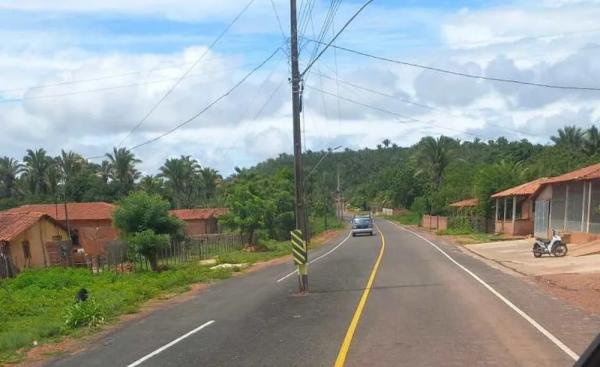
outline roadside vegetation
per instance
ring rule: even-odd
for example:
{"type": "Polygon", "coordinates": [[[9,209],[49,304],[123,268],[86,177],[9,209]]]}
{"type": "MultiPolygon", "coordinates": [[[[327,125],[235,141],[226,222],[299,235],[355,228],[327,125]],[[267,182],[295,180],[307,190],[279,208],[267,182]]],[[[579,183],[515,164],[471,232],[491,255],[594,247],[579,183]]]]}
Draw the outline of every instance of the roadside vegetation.
{"type": "Polygon", "coordinates": [[[407,211],[406,213],[397,215],[387,215],[383,216],[385,219],[397,222],[404,225],[417,225],[420,223],[421,215],[420,213],[407,211]]]}

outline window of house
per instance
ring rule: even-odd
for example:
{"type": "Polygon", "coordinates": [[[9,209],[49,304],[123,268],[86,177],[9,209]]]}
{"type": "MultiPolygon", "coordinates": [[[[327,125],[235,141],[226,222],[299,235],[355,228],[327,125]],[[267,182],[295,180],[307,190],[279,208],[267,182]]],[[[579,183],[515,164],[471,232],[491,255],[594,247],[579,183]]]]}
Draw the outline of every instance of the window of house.
{"type": "Polygon", "coordinates": [[[506,205],[505,210],[506,208],[506,220],[512,220],[513,208],[513,202],[512,198],[506,198],[505,205],[506,205]]]}
{"type": "Polygon", "coordinates": [[[583,182],[573,182],[568,184],[567,218],[566,229],[574,231],[582,231],[583,199],[583,191],[584,187],[583,182]]]}
{"type": "Polygon", "coordinates": [[[552,186],[552,197],[550,207],[551,214],[550,215],[550,223],[551,229],[560,230],[564,230],[565,220],[565,213],[566,191],[566,184],[558,184],[552,186]]]}
{"type": "Polygon", "coordinates": [[[25,260],[26,259],[31,259],[31,252],[30,245],[29,241],[26,240],[22,242],[22,247],[25,260]]]}

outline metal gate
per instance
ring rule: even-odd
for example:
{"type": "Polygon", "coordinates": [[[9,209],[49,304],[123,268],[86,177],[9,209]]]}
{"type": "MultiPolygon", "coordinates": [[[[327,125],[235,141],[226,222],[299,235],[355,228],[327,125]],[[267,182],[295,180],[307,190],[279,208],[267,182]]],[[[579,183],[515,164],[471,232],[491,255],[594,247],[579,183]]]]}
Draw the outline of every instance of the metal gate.
{"type": "Polygon", "coordinates": [[[546,200],[537,200],[535,203],[535,210],[534,233],[535,238],[541,238],[545,239],[548,237],[549,229],[549,221],[550,205],[550,201],[546,200]]]}

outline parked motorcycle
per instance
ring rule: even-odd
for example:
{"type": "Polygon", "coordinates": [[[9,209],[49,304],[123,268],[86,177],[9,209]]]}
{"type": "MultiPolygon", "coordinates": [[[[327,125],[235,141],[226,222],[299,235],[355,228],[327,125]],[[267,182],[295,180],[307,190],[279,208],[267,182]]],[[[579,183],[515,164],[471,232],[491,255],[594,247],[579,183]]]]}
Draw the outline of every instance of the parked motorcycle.
{"type": "Polygon", "coordinates": [[[539,258],[544,254],[553,255],[557,257],[562,257],[566,255],[568,251],[567,244],[563,242],[561,237],[557,232],[553,230],[553,235],[552,239],[545,241],[541,239],[536,239],[532,249],[534,257],[539,258]]]}

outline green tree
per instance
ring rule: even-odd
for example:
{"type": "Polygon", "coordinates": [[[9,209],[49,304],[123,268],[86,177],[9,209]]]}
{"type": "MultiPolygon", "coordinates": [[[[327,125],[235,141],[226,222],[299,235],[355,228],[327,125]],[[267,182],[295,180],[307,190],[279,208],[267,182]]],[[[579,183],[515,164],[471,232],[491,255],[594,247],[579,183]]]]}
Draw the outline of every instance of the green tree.
{"type": "Polygon", "coordinates": [[[45,149],[42,148],[35,150],[28,149],[23,161],[25,163],[24,172],[24,178],[26,182],[30,193],[40,198],[47,194],[50,190],[49,174],[51,169],[54,164],[53,160],[47,153],[45,149]]]}
{"type": "Polygon", "coordinates": [[[113,215],[113,222],[115,227],[119,229],[122,237],[130,246],[133,251],[146,257],[149,261],[153,270],[157,271],[158,267],[157,259],[158,251],[168,245],[168,235],[175,235],[181,232],[183,224],[180,220],[170,215],[168,211],[170,207],[169,202],[157,196],[141,191],[133,193],[121,200],[113,215]]]}
{"type": "Polygon", "coordinates": [[[118,196],[123,196],[128,194],[133,188],[135,180],[139,178],[141,174],[135,167],[136,163],[141,163],[141,160],[137,159],[133,153],[125,148],[120,148],[114,147],[112,153],[105,153],[108,160],[109,174],[110,179],[117,185],[116,191],[118,196]]]}
{"type": "Polygon", "coordinates": [[[213,169],[208,167],[204,167],[199,171],[202,183],[202,188],[203,206],[209,206],[214,200],[216,198],[218,186],[222,179],[221,175],[217,171],[213,169]]]}
{"type": "Polygon", "coordinates": [[[417,160],[425,169],[430,176],[432,189],[437,190],[442,182],[445,170],[449,163],[450,159],[450,151],[453,145],[454,141],[450,138],[441,135],[439,138],[427,137],[423,138],[418,145],[417,160]]]}
{"type": "Polygon", "coordinates": [[[8,198],[15,197],[19,195],[19,191],[17,187],[17,177],[23,170],[23,166],[19,162],[12,158],[5,156],[0,158],[0,198],[8,198]]]}
{"type": "Polygon", "coordinates": [[[600,153],[600,133],[597,127],[594,125],[585,132],[584,139],[583,149],[586,154],[591,156],[600,153]]]}
{"type": "Polygon", "coordinates": [[[574,126],[567,126],[557,131],[557,136],[552,136],[551,139],[556,145],[562,145],[569,148],[578,150],[582,149],[584,138],[584,133],[581,128],[577,127],[573,125],[574,126]]]}
{"type": "Polygon", "coordinates": [[[480,200],[478,209],[481,214],[487,218],[493,217],[495,204],[490,195],[519,184],[523,181],[519,175],[523,170],[522,164],[520,163],[502,161],[492,165],[482,166],[475,175],[474,180],[474,189],[476,197],[480,200]]]}
{"type": "Polygon", "coordinates": [[[228,213],[220,218],[220,222],[230,228],[239,230],[246,243],[251,244],[255,244],[255,232],[265,226],[266,208],[267,204],[262,196],[260,188],[253,175],[249,177],[240,177],[230,186],[226,195],[225,201],[229,209],[228,213]]]}
{"type": "Polygon", "coordinates": [[[173,203],[176,208],[191,208],[195,206],[198,198],[201,184],[199,176],[200,166],[197,161],[189,156],[182,156],[179,158],[174,158],[168,159],[160,169],[160,177],[166,178],[166,184],[170,193],[173,203]]]}

